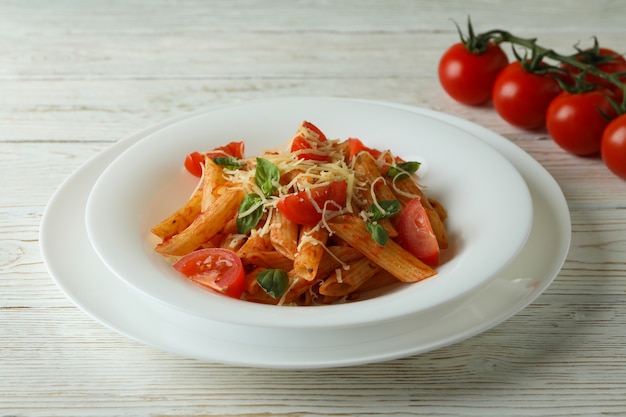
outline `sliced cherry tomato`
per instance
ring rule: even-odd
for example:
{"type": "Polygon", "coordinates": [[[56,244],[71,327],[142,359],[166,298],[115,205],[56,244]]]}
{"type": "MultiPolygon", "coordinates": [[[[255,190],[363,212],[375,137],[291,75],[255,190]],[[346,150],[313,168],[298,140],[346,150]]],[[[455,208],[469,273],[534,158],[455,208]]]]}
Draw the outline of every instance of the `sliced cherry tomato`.
{"type": "MultiPolygon", "coordinates": [[[[292,141],[291,152],[295,152],[310,149],[318,148],[321,143],[327,141],[326,137],[320,129],[310,122],[303,121],[292,141]]],[[[303,159],[323,161],[329,161],[329,156],[317,154],[313,152],[309,153],[303,152],[299,152],[297,156],[298,159],[303,159]]]]}
{"type": "Polygon", "coordinates": [[[237,142],[231,142],[224,146],[217,147],[211,151],[207,152],[207,155],[212,158],[225,156],[228,157],[234,157],[239,159],[243,159],[244,149],[244,142],[239,141],[237,142]]]}
{"type": "Polygon", "coordinates": [[[327,139],[324,133],[316,126],[312,123],[307,121],[303,121],[300,127],[300,131],[301,130],[305,136],[312,136],[319,141],[322,142],[326,141],[327,139]]]}
{"type": "Polygon", "coordinates": [[[549,133],[557,144],[568,152],[582,156],[596,154],[600,151],[600,145],[603,132],[610,120],[616,116],[616,112],[607,97],[612,96],[608,90],[604,89],[581,93],[562,92],[549,105],[546,115],[546,125],[549,133]]]}
{"type": "Polygon", "coordinates": [[[205,156],[210,158],[221,157],[234,157],[239,159],[243,159],[244,147],[244,142],[230,142],[228,145],[218,147],[204,154],[196,151],[187,155],[185,160],[184,165],[188,172],[197,177],[202,177],[203,166],[205,162],[205,156]]]}
{"type": "Polygon", "coordinates": [[[549,74],[537,74],[528,71],[517,61],[510,64],[498,75],[493,88],[493,104],[498,114],[507,122],[518,127],[529,130],[542,128],[545,124],[546,111],[550,103],[561,91],[560,85],[555,77],[549,74]]]}
{"type": "MultiPolygon", "coordinates": [[[[307,149],[312,149],[312,144],[302,136],[297,136],[293,138],[291,150],[293,152],[299,151],[307,149]]],[[[297,154],[297,159],[302,159],[322,161],[328,161],[330,158],[326,155],[322,155],[311,152],[311,153],[301,152],[297,154]]]]}
{"type": "Polygon", "coordinates": [[[203,166],[205,162],[205,156],[199,152],[192,152],[186,156],[185,160],[184,165],[188,172],[197,177],[202,177],[203,166]]]}
{"type": "Polygon", "coordinates": [[[414,198],[403,208],[398,221],[398,240],[402,247],[426,264],[430,266],[434,267],[439,265],[439,257],[440,251],[437,240],[425,210],[423,207],[419,198],[414,198]]]}
{"type": "Polygon", "coordinates": [[[468,50],[464,43],[460,42],[451,46],[444,54],[440,60],[438,70],[439,81],[446,92],[454,99],[464,104],[471,105],[482,105],[491,99],[492,88],[498,74],[508,63],[508,58],[501,48],[496,44],[489,42],[485,51],[481,53],[468,50]]]}
{"type": "Polygon", "coordinates": [[[603,134],[601,142],[601,154],[604,161],[607,166],[611,171],[622,179],[626,180],[626,113],[616,118],[608,125],[603,134]]]}
{"type": "Polygon", "coordinates": [[[359,152],[363,151],[367,152],[375,158],[378,158],[381,154],[380,150],[370,148],[365,146],[362,141],[357,138],[348,138],[349,148],[349,160],[352,160],[359,152]]]}
{"type": "Polygon", "coordinates": [[[244,288],[244,269],[241,261],[235,252],[226,249],[218,248],[207,248],[197,250],[181,258],[173,267],[194,282],[202,286],[234,298],[240,298],[244,288]]]}
{"type": "Polygon", "coordinates": [[[335,211],[346,206],[347,182],[342,180],[342,181],[333,182],[327,185],[317,187],[313,187],[308,191],[301,191],[295,194],[288,195],[279,201],[277,205],[278,210],[286,217],[290,220],[298,224],[307,225],[316,225],[322,218],[322,213],[323,209],[335,211]]]}

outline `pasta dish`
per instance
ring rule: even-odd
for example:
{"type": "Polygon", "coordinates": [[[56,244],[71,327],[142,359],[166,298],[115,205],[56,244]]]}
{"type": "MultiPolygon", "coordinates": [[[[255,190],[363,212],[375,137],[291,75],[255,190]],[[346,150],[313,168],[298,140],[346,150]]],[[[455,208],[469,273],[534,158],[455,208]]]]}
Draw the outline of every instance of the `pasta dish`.
{"type": "Polygon", "coordinates": [[[228,296],[247,301],[275,305],[324,305],[358,300],[364,293],[399,282],[414,283],[436,275],[440,252],[448,247],[445,227],[446,211],[440,203],[426,196],[417,181],[418,161],[406,161],[388,151],[369,148],[358,138],[330,139],[314,124],[304,120],[298,127],[294,136],[282,146],[255,157],[244,157],[244,142],[232,142],[207,152],[194,152],[186,156],[185,166],[190,173],[198,177],[198,185],[190,197],[180,208],[152,228],[152,233],[161,239],[154,249],[172,263],[174,269],[198,285],[228,296]]]}

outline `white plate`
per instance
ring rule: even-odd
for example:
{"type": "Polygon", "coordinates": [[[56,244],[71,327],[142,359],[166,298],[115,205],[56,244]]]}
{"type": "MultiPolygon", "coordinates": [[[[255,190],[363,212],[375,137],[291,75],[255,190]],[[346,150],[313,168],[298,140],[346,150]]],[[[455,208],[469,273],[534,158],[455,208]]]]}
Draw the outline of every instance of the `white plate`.
{"type": "Polygon", "coordinates": [[[346,327],[396,319],[452,301],[484,285],[513,260],[526,241],[532,222],[532,203],[526,183],[512,164],[498,152],[467,131],[423,114],[374,103],[322,98],[281,98],[256,101],[204,112],[166,126],[148,135],[127,149],[107,167],[96,183],[88,200],[86,211],[87,231],[93,246],[108,268],[135,289],[169,306],[200,317],[251,326],[302,328],[307,327],[346,327]],[[451,244],[444,254],[436,276],[412,285],[398,287],[384,295],[355,303],[313,308],[303,307],[270,306],[236,300],[202,289],[177,273],[166,260],[155,252],[150,229],[186,201],[197,183],[181,166],[185,155],[192,150],[208,150],[234,140],[245,140],[247,156],[259,155],[265,150],[279,146],[290,139],[302,120],[311,120],[331,138],[359,137],[368,146],[391,151],[407,160],[417,160],[424,163],[425,171],[419,170],[420,182],[427,187],[426,193],[442,202],[449,214],[445,225],[451,244]]]}
{"type": "Polygon", "coordinates": [[[472,132],[500,152],[514,164],[526,181],[532,197],[535,215],[528,241],[516,259],[492,281],[479,291],[457,302],[447,304],[411,320],[401,320],[385,326],[348,329],[340,331],[309,330],[301,342],[290,337],[289,332],[256,330],[212,321],[184,314],[172,309],[170,313],[162,305],[131,289],[108,270],[91,248],[84,224],[77,220],[85,215],[85,204],[92,187],[102,171],[115,157],[150,131],[145,131],[117,143],[98,155],[72,175],[57,191],[48,205],[42,222],[40,241],[44,260],[55,282],[72,301],[87,314],[108,327],[139,342],[186,357],[237,365],[276,368],[318,368],[363,364],[413,355],[455,343],[487,330],[515,314],[536,299],[550,284],[557,275],[566,257],[569,248],[571,229],[568,207],[558,184],[539,163],[505,138],[470,122],[437,112],[417,108],[405,107],[417,113],[440,119],[472,132]]]}

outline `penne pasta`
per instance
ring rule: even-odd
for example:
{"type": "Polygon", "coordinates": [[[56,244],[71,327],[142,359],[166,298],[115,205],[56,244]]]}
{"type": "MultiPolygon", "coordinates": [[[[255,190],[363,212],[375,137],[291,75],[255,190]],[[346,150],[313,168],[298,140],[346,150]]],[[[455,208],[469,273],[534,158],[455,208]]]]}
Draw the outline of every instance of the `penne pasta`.
{"type": "Polygon", "coordinates": [[[292,270],[289,273],[291,284],[288,290],[284,296],[284,303],[288,304],[295,301],[299,297],[306,292],[313,286],[333,272],[335,269],[347,267],[348,263],[364,256],[352,247],[346,246],[336,246],[328,248],[321,258],[316,276],[311,280],[304,279],[299,277],[298,273],[292,270]]]}
{"type": "Polygon", "coordinates": [[[363,220],[355,216],[347,215],[343,215],[329,220],[329,226],[332,232],[336,234],[372,261],[392,274],[401,281],[406,282],[416,282],[435,275],[437,272],[416,258],[392,240],[389,240],[385,246],[381,246],[375,242],[367,229],[363,220]]]}
{"type": "MultiPolygon", "coordinates": [[[[355,157],[354,164],[355,176],[361,182],[366,184],[370,187],[359,192],[360,197],[369,204],[375,204],[379,201],[390,200],[395,200],[396,196],[388,185],[372,156],[366,152],[361,152],[355,157]]],[[[398,236],[398,232],[393,225],[390,219],[386,218],[378,221],[385,229],[389,237],[393,238],[398,236]]]]}
{"type": "Polygon", "coordinates": [[[316,277],[322,256],[324,255],[325,248],[328,238],[328,232],[326,229],[307,226],[303,226],[301,230],[297,251],[294,258],[294,273],[299,277],[305,280],[310,281],[316,277]]]}
{"type": "Polygon", "coordinates": [[[270,240],[275,250],[281,253],[284,257],[293,260],[297,251],[299,228],[298,224],[290,220],[286,217],[278,210],[274,210],[272,216],[270,227],[270,240]]]}
{"type": "Polygon", "coordinates": [[[182,206],[167,218],[162,221],[151,229],[152,233],[162,239],[168,239],[186,229],[195,219],[201,212],[201,205],[203,193],[201,189],[196,189],[190,199],[182,206]]]}
{"type": "Polygon", "coordinates": [[[205,160],[202,179],[201,180],[203,193],[202,194],[201,211],[203,212],[207,210],[216,199],[218,197],[214,191],[221,185],[226,182],[223,176],[223,169],[215,163],[212,159],[207,156],[205,160]]]}
{"type": "Polygon", "coordinates": [[[355,291],[362,285],[380,271],[381,267],[374,263],[366,257],[364,257],[350,263],[348,270],[343,270],[339,268],[332,273],[320,286],[319,290],[320,294],[327,296],[341,297],[346,296],[355,291]]]}
{"type": "Polygon", "coordinates": [[[266,268],[276,268],[288,271],[293,269],[294,262],[277,251],[271,250],[264,251],[260,250],[258,251],[251,251],[246,253],[244,257],[241,258],[244,264],[254,265],[266,268]]]}
{"type": "Polygon", "coordinates": [[[243,197],[243,192],[240,190],[233,189],[218,198],[206,211],[197,216],[189,226],[179,233],[157,245],[156,251],[162,255],[175,256],[182,256],[187,254],[196,249],[204,243],[214,237],[235,214],[243,197]]]}

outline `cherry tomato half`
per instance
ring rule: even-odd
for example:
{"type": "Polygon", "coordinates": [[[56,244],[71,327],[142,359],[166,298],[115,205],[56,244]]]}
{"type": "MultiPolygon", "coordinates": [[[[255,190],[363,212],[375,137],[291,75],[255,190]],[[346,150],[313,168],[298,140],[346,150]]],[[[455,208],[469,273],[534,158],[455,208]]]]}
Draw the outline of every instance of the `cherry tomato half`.
{"type": "Polygon", "coordinates": [[[207,155],[212,158],[219,157],[232,157],[242,159],[244,152],[244,142],[240,141],[234,141],[222,146],[216,148],[211,151],[207,152],[207,155]]]}
{"type": "Polygon", "coordinates": [[[510,64],[500,72],[494,84],[492,100],[497,113],[506,121],[512,125],[529,130],[542,128],[545,123],[546,111],[550,103],[561,91],[558,81],[553,76],[546,74],[537,74],[529,72],[517,61],[510,64]]]}
{"type": "Polygon", "coordinates": [[[398,240],[401,246],[423,262],[430,266],[434,267],[438,266],[440,250],[438,245],[437,240],[425,210],[423,207],[419,198],[414,198],[405,206],[400,214],[398,225],[398,240]]]}
{"type": "Polygon", "coordinates": [[[324,186],[312,187],[310,190],[310,197],[308,191],[301,191],[295,194],[288,195],[279,201],[277,205],[278,210],[288,219],[298,224],[307,225],[316,225],[322,218],[322,212],[326,207],[326,210],[336,211],[345,206],[346,202],[347,186],[347,181],[337,181],[324,186]]]}
{"type": "Polygon", "coordinates": [[[378,158],[381,154],[380,150],[373,149],[365,146],[361,140],[357,138],[348,138],[349,150],[349,161],[351,161],[356,155],[362,151],[366,151],[375,158],[378,158]]]}
{"type": "Polygon", "coordinates": [[[205,156],[199,152],[192,152],[186,156],[185,160],[184,165],[188,172],[197,177],[201,177],[203,170],[203,166],[205,162],[205,156]]]}
{"type": "Polygon", "coordinates": [[[603,134],[601,142],[601,154],[604,161],[608,168],[615,174],[621,178],[626,180],[626,113],[616,118],[608,125],[603,134]]]}
{"type": "Polygon", "coordinates": [[[582,156],[596,154],[600,151],[600,145],[603,132],[610,120],[616,116],[616,112],[608,99],[610,92],[604,89],[581,93],[562,92],[549,105],[546,115],[546,124],[548,132],[560,147],[571,153],[582,156]]]}
{"type": "Polygon", "coordinates": [[[291,152],[297,152],[297,159],[303,159],[325,161],[329,160],[328,155],[321,155],[314,152],[309,153],[305,152],[298,152],[304,150],[309,149],[317,149],[321,143],[326,141],[327,139],[323,132],[313,124],[307,121],[303,121],[293,139],[292,138],[291,152]]]}
{"type": "Polygon", "coordinates": [[[501,48],[492,42],[488,43],[486,51],[478,54],[468,50],[464,44],[460,42],[451,46],[443,55],[439,62],[438,71],[439,81],[446,92],[457,101],[469,105],[480,105],[488,102],[491,98],[493,84],[498,74],[508,63],[508,58],[501,48]]]}
{"type": "Polygon", "coordinates": [[[173,267],[178,271],[194,282],[202,286],[234,298],[240,298],[244,288],[244,269],[241,261],[235,252],[226,249],[218,248],[208,248],[197,250],[181,258],[173,267]]]}
{"type": "Polygon", "coordinates": [[[196,151],[188,154],[185,160],[184,165],[188,172],[197,177],[202,177],[203,167],[205,161],[205,156],[210,158],[221,157],[234,157],[239,159],[243,159],[244,147],[244,142],[231,142],[226,145],[218,147],[204,154],[196,151]]]}

